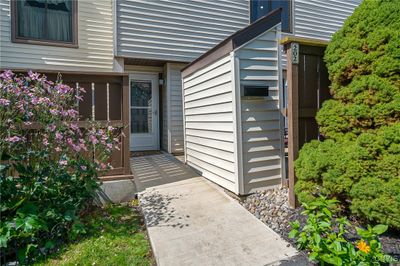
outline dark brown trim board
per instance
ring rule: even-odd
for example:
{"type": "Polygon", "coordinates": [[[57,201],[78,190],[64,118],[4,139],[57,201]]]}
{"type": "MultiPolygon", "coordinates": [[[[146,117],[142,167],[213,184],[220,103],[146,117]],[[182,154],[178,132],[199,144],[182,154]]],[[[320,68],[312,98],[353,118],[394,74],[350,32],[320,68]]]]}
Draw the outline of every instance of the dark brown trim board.
{"type": "Polygon", "coordinates": [[[288,166],[289,188],[289,202],[290,206],[294,208],[298,206],[298,202],[294,190],[294,186],[297,179],[295,175],[294,166],[294,161],[298,156],[299,144],[298,135],[299,137],[298,118],[298,64],[292,64],[292,53],[291,46],[287,45],[286,49],[287,61],[287,71],[288,93],[288,107],[287,111],[288,123],[288,166]]]}
{"type": "Polygon", "coordinates": [[[228,54],[237,48],[248,42],[261,34],[275,26],[281,22],[281,14],[282,10],[280,8],[272,11],[265,16],[259,19],[241,30],[236,32],[224,40],[204,54],[182,69],[182,76],[183,78],[219,59],[228,54]]]}
{"type": "Polygon", "coordinates": [[[55,41],[51,40],[38,39],[21,37],[17,36],[18,22],[18,15],[17,8],[16,4],[18,0],[10,0],[10,6],[11,14],[10,12],[11,20],[11,41],[14,43],[32,44],[37,45],[55,46],[73,48],[79,48],[78,43],[78,29],[79,31],[78,22],[78,0],[73,0],[72,3],[73,12],[72,17],[73,15],[72,22],[72,27],[73,31],[72,42],[55,41]]]}
{"type": "Polygon", "coordinates": [[[123,88],[121,101],[122,105],[122,120],[125,126],[123,130],[124,135],[123,138],[122,145],[124,145],[123,150],[124,150],[123,154],[124,172],[125,175],[129,175],[131,174],[130,167],[130,129],[129,124],[130,126],[129,115],[130,110],[129,87],[129,77],[128,75],[124,75],[122,79],[122,86],[123,88]]]}

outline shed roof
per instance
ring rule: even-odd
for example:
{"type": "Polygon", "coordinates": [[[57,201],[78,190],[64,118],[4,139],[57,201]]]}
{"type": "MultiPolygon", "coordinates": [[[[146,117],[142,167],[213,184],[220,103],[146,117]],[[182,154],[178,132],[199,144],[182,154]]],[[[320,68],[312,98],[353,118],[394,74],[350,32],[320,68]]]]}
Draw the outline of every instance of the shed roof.
{"type": "Polygon", "coordinates": [[[272,11],[251,24],[240,30],[231,35],[208,51],[193,61],[188,65],[182,69],[182,77],[185,77],[230,53],[232,51],[272,28],[281,22],[281,13],[283,9],[279,8],[272,11]]]}

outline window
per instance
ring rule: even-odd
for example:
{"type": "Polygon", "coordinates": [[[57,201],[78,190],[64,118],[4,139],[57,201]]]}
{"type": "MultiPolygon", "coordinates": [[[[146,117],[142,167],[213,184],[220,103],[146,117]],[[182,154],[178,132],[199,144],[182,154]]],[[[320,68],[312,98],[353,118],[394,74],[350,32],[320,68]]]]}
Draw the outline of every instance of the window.
{"type": "Polygon", "coordinates": [[[54,45],[73,47],[77,47],[77,4],[76,0],[11,0],[12,16],[12,23],[13,27],[12,32],[12,36],[13,42],[17,42],[37,44],[54,45]]]}
{"type": "Polygon", "coordinates": [[[262,17],[266,15],[273,10],[278,8],[282,8],[282,31],[286,32],[290,32],[291,30],[291,20],[290,11],[291,7],[290,4],[291,0],[251,0],[250,5],[250,10],[251,22],[253,22],[262,17]]]}

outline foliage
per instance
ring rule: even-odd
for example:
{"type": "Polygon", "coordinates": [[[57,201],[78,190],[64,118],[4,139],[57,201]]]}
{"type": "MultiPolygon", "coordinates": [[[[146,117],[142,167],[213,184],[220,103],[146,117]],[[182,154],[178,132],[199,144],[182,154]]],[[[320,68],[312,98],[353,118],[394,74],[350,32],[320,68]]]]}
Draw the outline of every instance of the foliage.
{"type": "Polygon", "coordinates": [[[333,100],[327,101],[317,116],[321,132],[327,137],[341,139],[344,133],[348,133],[354,137],[361,133],[376,129],[380,127],[400,123],[400,34],[399,30],[400,26],[400,0],[365,0],[346,21],[341,29],[334,34],[325,52],[325,59],[332,84],[331,89],[333,100]]]}
{"type": "Polygon", "coordinates": [[[306,224],[301,228],[299,221],[291,223],[292,229],[288,237],[295,238],[299,249],[307,249],[309,252],[309,260],[319,262],[323,265],[381,265],[381,263],[387,263],[394,262],[394,259],[382,252],[382,247],[380,242],[378,236],[386,231],[388,227],[385,225],[368,226],[368,229],[357,228],[357,233],[361,239],[353,243],[347,240],[345,236],[348,232],[347,228],[351,225],[345,217],[336,218],[338,210],[337,201],[321,197],[308,204],[303,204],[304,208],[303,214],[307,216],[306,224]]]}
{"type": "Polygon", "coordinates": [[[146,237],[144,226],[141,221],[141,218],[137,211],[133,210],[132,206],[124,205],[109,205],[103,208],[98,208],[92,211],[81,220],[87,231],[86,235],[69,244],[62,247],[60,252],[41,262],[34,264],[46,266],[55,265],[100,265],[152,265],[151,252],[150,245],[146,237]]]}
{"type": "Polygon", "coordinates": [[[79,127],[77,105],[83,90],[78,92],[58,80],[53,82],[36,73],[29,72],[27,76],[14,74],[10,71],[4,71],[0,76],[0,179],[1,192],[0,213],[2,218],[0,224],[0,246],[2,256],[12,257],[15,251],[20,262],[25,263],[40,252],[45,253],[52,249],[72,231],[71,237],[84,232],[79,217],[83,208],[93,200],[98,186],[96,178],[98,170],[107,168],[106,162],[111,152],[118,144],[118,140],[114,137],[117,132],[114,128],[101,129],[94,124],[86,129],[79,127]],[[96,155],[93,161],[94,150],[96,155]]]}
{"type": "Polygon", "coordinates": [[[296,173],[299,180],[296,185],[296,192],[301,202],[309,203],[319,194],[338,199],[355,214],[362,219],[377,223],[384,223],[400,229],[400,62],[400,5],[400,1],[382,0],[364,0],[346,21],[343,26],[333,37],[326,50],[325,59],[332,84],[331,89],[332,99],[324,102],[316,118],[325,141],[314,141],[303,146],[295,163],[296,173]]]}
{"type": "Polygon", "coordinates": [[[335,141],[330,139],[322,142],[313,141],[304,145],[296,162],[296,171],[299,181],[296,185],[295,190],[300,201],[308,203],[315,199],[315,195],[323,195],[341,200],[343,205],[349,204],[350,209],[354,214],[369,220],[387,224],[400,228],[400,180],[398,176],[400,171],[400,124],[383,127],[373,133],[362,133],[355,141],[349,140],[335,141]]]}

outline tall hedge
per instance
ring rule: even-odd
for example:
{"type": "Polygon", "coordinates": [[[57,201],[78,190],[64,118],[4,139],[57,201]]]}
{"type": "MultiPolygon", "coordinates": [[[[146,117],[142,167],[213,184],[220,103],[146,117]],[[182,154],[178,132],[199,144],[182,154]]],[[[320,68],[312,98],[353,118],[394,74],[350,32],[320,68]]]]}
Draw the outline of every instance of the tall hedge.
{"type": "Polygon", "coordinates": [[[332,84],[331,89],[332,99],[325,102],[316,117],[322,134],[327,140],[320,142],[315,140],[303,146],[295,165],[298,179],[295,189],[300,201],[305,202],[312,200],[318,193],[340,199],[353,213],[366,220],[389,224],[400,229],[400,0],[364,0],[354,12],[345,22],[342,28],[334,34],[325,52],[325,59],[332,84]]]}

